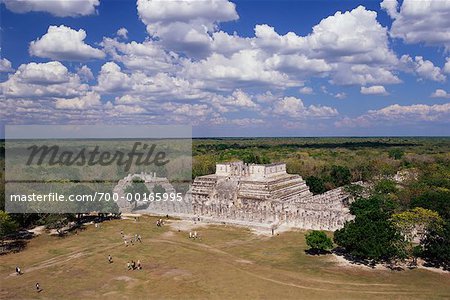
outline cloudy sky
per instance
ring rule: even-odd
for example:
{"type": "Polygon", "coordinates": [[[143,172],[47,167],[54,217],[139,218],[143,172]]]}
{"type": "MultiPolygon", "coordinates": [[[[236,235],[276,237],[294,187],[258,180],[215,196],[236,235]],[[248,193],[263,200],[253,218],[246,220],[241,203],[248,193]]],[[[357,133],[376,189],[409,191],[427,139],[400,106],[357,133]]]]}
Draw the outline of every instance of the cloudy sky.
{"type": "Polygon", "coordinates": [[[127,1],[88,0],[1,0],[0,112],[2,124],[192,124],[194,136],[229,136],[450,135],[450,0],[318,1],[237,1],[215,0],[177,1],[145,0],[127,1]]]}

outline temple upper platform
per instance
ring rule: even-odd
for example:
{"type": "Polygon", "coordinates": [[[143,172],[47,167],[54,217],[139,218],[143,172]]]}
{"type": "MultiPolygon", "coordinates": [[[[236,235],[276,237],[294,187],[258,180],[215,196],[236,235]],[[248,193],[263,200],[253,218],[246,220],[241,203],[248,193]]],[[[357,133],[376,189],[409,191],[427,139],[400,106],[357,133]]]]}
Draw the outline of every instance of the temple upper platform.
{"type": "Polygon", "coordinates": [[[286,163],[260,164],[247,164],[241,161],[234,162],[220,163],[216,164],[216,171],[215,175],[222,177],[246,177],[258,179],[273,177],[286,174],[286,163]]]}

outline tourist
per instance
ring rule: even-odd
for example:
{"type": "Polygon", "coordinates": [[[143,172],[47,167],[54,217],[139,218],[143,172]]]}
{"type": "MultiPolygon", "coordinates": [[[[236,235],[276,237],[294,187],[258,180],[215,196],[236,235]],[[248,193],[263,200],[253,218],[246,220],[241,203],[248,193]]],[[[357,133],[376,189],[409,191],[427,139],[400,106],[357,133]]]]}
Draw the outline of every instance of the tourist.
{"type": "Polygon", "coordinates": [[[22,275],[21,270],[19,266],[16,266],[16,273],[17,275],[21,275],[21,273],[22,275]]]}
{"type": "Polygon", "coordinates": [[[192,238],[193,237],[192,232],[189,232],[189,238],[192,238]]]}
{"type": "Polygon", "coordinates": [[[137,238],[140,243],[142,243],[141,237],[138,233],[137,238]]]}
{"type": "Polygon", "coordinates": [[[36,286],[37,293],[38,292],[42,291],[41,290],[40,284],[37,282],[35,286],[36,286]]]}
{"type": "Polygon", "coordinates": [[[129,262],[127,262],[127,269],[130,270],[131,270],[131,263],[129,262]]]}
{"type": "Polygon", "coordinates": [[[197,235],[197,231],[194,231],[194,236],[193,236],[195,240],[198,236],[197,235]]]}
{"type": "Polygon", "coordinates": [[[108,255],[108,262],[111,263],[112,263],[112,259],[111,255],[108,255]]]}
{"type": "Polygon", "coordinates": [[[137,262],[137,269],[140,270],[141,268],[141,264],[139,259],[137,262]]]}

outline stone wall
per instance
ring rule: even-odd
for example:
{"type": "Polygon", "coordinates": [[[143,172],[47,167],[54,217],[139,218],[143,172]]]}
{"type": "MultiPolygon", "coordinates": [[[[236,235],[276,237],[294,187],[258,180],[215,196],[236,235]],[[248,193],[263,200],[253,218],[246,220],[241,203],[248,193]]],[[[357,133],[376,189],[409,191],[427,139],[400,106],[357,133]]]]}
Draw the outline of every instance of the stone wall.
{"type": "MultiPolygon", "coordinates": [[[[343,227],[345,222],[353,219],[348,208],[350,197],[341,187],[319,195],[313,195],[300,175],[286,173],[285,164],[261,165],[247,165],[241,162],[235,162],[228,164],[218,164],[215,174],[197,177],[193,182],[183,201],[176,203],[152,203],[140,212],[181,215],[204,218],[214,222],[238,223],[250,226],[267,227],[277,227],[282,225],[295,228],[325,230],[333,231],[343,227]],[[265,176],[254,175],[261,173],[265,176]]],[[[167,187],[166,191],[171,190],[169,182],[164,178],[159,178],[154,175],[142,174],[140,175],[151,192],[156,183],[167,187]]],[[[114,191],[123,191],[136,175],[130,175],[119,182],[114,191]]],[[[132,209],[131,203],[124,203],[119,205],[124,212],[132,209]]]]}
{"type": "Polygon", "coordinates": [[[152,174],[143,173],[139,174],[130,174],[118,182],[112,192],[119,194],[119,198],[117,203],[121,212],[130,212],[134,209],[138,209],[142,211],[164,213],[172,212],[187,213],[192,213],[192,207],[191,203],[184,201],[187,199],[182,199],[182,201],[144,201],[128,202],[125,193],[126,188],[131,185],[134,178],[141,178],[151,194],[156,186],[160,186],[169,194],[177,192],[167,178],[157,177],[155,173],[152,174]]]}

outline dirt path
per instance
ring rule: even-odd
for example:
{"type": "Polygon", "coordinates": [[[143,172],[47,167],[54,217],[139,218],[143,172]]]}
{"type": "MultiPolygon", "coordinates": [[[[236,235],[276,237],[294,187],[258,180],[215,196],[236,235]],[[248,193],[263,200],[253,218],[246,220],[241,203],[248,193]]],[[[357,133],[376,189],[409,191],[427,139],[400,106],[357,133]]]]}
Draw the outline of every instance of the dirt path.
{"type": "MultiPolygon", "coordinates": [[[[100,248],[96,251],[92,251],[92,247],[86,248],[72,252],[67,254],[63,254],[43,261],[37,264],[34,264],[27,268],[22,270],[25,273],[29,273],[38,270],[50,267],[62,265],[72,260],[85,256],[89,256],[100,252],[118,247],[122,245],[122,243],[118,243],[107,247],[97,247],[100,248]]],[[[15,272],[9,274],[6,278],[10,276],[16,276],[15,272]]]]}

